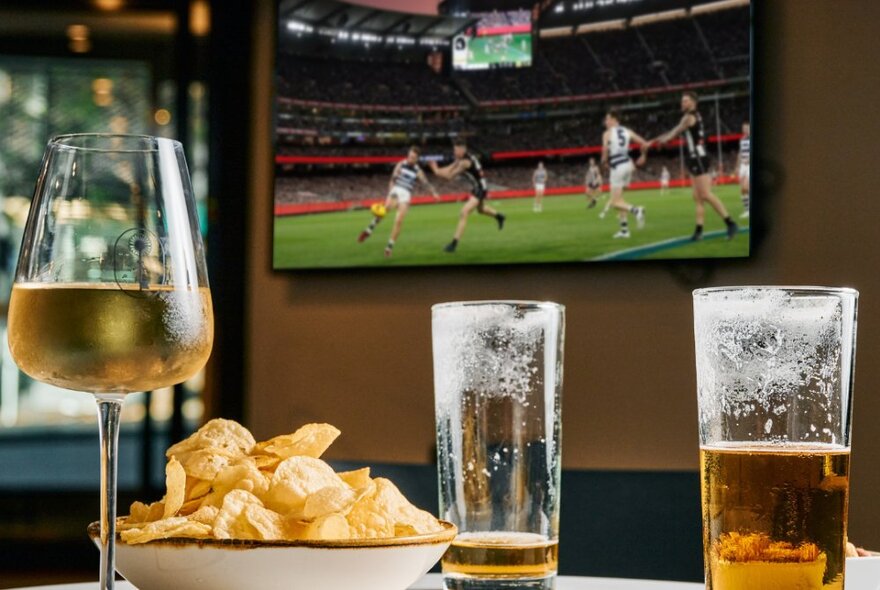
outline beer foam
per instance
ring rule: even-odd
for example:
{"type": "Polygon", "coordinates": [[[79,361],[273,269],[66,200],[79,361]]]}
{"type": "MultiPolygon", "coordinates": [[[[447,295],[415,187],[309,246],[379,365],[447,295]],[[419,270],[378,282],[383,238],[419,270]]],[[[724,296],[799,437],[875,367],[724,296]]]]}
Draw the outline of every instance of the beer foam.
{"type": "Polygon", "coordinates": [[[529,390],[538,385],[535,381],[540,378],[544,342],[555,343],[556,334],[544,333],[545,329],[559,330],[558,322],[552,320],[556,314],[531,311],[526,314],[518,307],[507,304],[486,304],[451,307],[439,307],[434,310],[433,330],[435,393],[438,406],[455,402],[463,391],[473,391],[486,396],[507,396],[526,403],[529,390]]]}
{"type": "Polygon", "coordinates": [[[701,434],[704,442],[722,436],[719,429],[726,420],[728,425],[750,424],[751,436],[786,437],[793,421],[804,422],[804,436],[797,440],[813,439],[839,443],[848,400],[842,399],[842,388],[847,387],[851,369],[847,356],[851,355],[851,333],[845,333],[847,323],[843,315],[845,299],[818,292],[755,288],[732,291],[715,291],[695,295],[695,315],[696,357],[701,434]],[[829,440],[827,428],[819,433],[816,425],[833,427],[829,440]]]}

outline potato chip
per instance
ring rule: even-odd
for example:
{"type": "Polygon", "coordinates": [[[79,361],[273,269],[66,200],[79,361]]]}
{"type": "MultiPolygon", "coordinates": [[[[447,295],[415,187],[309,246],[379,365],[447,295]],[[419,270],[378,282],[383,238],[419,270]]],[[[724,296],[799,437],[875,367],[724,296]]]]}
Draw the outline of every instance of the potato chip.
{"type": "Polygon", "coordinates": [[[173,517],[146,524],[143,528],[123,531],[120,534],[123,541],[129,545],[144,543],[154,540],[176,537],[199,538],[207,538],[211,532],[211,526],[202,523],[190,521],[183,517],[173,517]]]}
{"type": "Polygon", "coordinates": [[[331,486],[320,489],[307,497],[305,501],[302,513],[302,518],[308,521],[312,521],[320,517],[333,513],[342,513],[343,515],[349,512],[359,496],[353,489],[347,487],[331,486]]]}
{"type": "Polygon", "coordinates": [[[177,456],[178,460],[185,461],[190,454],[200,449],[213,448],[223,449],[237,456],[250,453],[256,443],[252,435],[245,427],[233,421],[218,418],[205,423],[198,431],[186,439],[171,446],[166,452],[166,457],[177,456]]]}
{"type": "Polygon", "coordinates": [[[188,520],[213,526],[214,521],[219,513],[219,509],[217,507],[209,506],[200,508],[188,516],[188,520]]]}
{"type": "Polygon", "coordinates": [[[307,538],[308,530],[313,523],[295,520],[285,519],[285,526],[284,531],[285,535],[284,540],[303,540],[307,538]]]}
{"type": "Polygon", "coordinates": [[[441,531],[442,527],[431,514],[417,508],[410,503],[393,483],[384,478],[374,478],[375,490],[370,494],[364,495],[353,507],[347,517],[354,536],[358,538],[394,537],[398,527],[409,527],[406,531],[414,531],[416,535],[441,531]]]}
{"type": "Polygon", "coordinates": [[[257,451],[274,455],[284,459],[294,456],[305,456],[315,458],[319,458],[340,434],[339,430],[330,424],[306,424],[291,434],[278,436],[257,445],[257,451]]]}
{"type": "Polygon", "coordinates": [[[125,523],[134,524],[152,522],[163,518],[164,512],[164,502],[155,502],[149,505],[139,502],[135,502],[130,506],[129,515],[125,523]]]}
{"type": "Polygon", "coordinates": [[[166,492],[163,516],[166,519],[177,514],[185,501],[186,481],[186,474],[181,464],[173,455],[166,466],[166,492]]]}
{"type": "Polygon", "coordinates": [[[316,520],[306,527],[304,535],[302,538],[310,540],[343,540],[351,538],[351,529],[345,517],[339,514],[328,514],[316,520]]]}
{"type": "Polygon", "coordinates": [[[186,516],[190,515],[195,512],[203,506],[204,502],[204,497],[186,501],[177,512],[177,516],[186,516]]]}
{"type": "Polygon", "coordinates": [[[168,449],[166,471],[166,494],[162,501],[149,504],[134,502],[127,518],[118,519],[118,529],[127,543],[142,543],[157,539],[173,537],[266,540],[288,539],[335,540],[416,535],[443,530],[434,516],[413,506],[389,480],[380,478],[372,479],[369,467],[336,474],[330,466],[319,458],[341,433],[329,424],[307,424],[293,433],[257,443],[245,428],[234,422],[220,419],[209,421],[193,435],[168,449]]]}
{"type": "Polygon", "coordinates": [[[214,479],[221,469],[222,469],[235,459],[240,456],[224,449],[216,448],[209,448],[199,449],[187,454],[182,463],[187,475],[197,479],[210,481],[214,479]]]}
{"type": "Polygon", "coordinates": [[[186,501],[189,501],[201,498],[207,495],[212,489],[212,482],[210,481],[200,480],[192,478],[187,478],[187,484],[186,501]]]}
{"type": "Polygon", "coordinates": [[[258,469],[265,471],[274,472],[278,465],[283,460],[280,457],[272,455],[255,455],[251,457],[258,469]]]}
{"type": "Polygon", "coordinates": [[[244,490],[233,490],[227,494],[214,522],[213,531],[215,538],[222,539],[232,538],[239,539],[272,540],[285,538],[285,521],[280,515],[264,507],[261,501],[254,495],[244,490]]]}
{"type": "Polygon", "coordinates": [[[260,505],[251,504],[245,507],[244,514],[245,519],[258,534],[253,538],[259,540],[280,540],[285,538],[286,523],[284,518],[279,514],[260,505]]]}
{"type": "Polygon", "coordinates": [[[329,465],[320,459],[304,456],[294,456],[282,461],[274,472],[268,492],[264,498],[267,507],[292,519],[301,519],[304,506],[308,496],[326,487],[349,488],[347,484],[339,478],[329,465]]]}
{"type": "Polygon", "coordinates": [[[219,492],[223,494],[235,489],[242,489],[261,497],[268,491],[270,483],[270,477],[258,469],[253,461],[247,460],[242,460],[237,463],[229,466],[220,471],[212,482],[211,486],[214,492],[219,492]]]}
{"type": "Polygon", "coordinates": [[[213,525],[213,536],[218,539],[239,538],[254,538],[255,533],[243,517],[245,507],[249,504],[262,505],[259,499],[250,492],[243,490],[234,490],[226,494],[213,525]]]}
{"type": "Polygon", "coordinates": [[[360,469],[338,473],[337,475],[344,481],[353,488],[365,488],[371,483],[370,472],[370,467],[365,467],[360,469]]]}

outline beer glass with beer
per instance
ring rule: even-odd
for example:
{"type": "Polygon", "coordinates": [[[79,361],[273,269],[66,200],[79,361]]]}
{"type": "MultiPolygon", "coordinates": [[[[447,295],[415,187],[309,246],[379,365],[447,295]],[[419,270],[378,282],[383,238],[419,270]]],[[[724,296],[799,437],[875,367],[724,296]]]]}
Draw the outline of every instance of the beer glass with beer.
{"type": "Polygon", "coordinates": [[[117,444],[121,404],[126,394],[170,386],[190,378],[204,366],[212,349],[213,315],[204,256],[191,185],[181,144],[173,140],[146,136],[83,134],[55,137],[47,146],[23,238],[9,309],[8,331],[10,351],[20,369],[35,379],[53,385],[94,394],[98,404],[101,447],[101,554],[100,589],[111,590],[114,584],[117,444]]]}
{"type": "Polygon", "coordinates": [[[564,326],[564,307],[554,303],[497,301],[440,304],[433,307],[433,346],[440,502],[440,517],[456,524],[461,532],[441,561],[446,590],[553,589],[557,570],[560,481],[561,397],[564,326]]]}
{"type": "Polygon", "coordinates": [[[703,529],[706,588],[712,590],[842,590],[844,586],[853,379],[858,292],[849,289],[744,287],[695,290],[694,295],[695,330],[700,442],[703,529]]]}

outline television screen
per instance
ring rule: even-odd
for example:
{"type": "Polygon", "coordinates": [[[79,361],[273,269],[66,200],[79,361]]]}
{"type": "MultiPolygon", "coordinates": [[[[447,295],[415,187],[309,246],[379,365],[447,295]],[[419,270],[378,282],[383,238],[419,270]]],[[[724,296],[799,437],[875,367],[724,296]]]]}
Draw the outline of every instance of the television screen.
{"type": "Polygon", "coordinates": [[[560,0],[535,19],[523,11],[486,14],[425,15],[400,13],[333,0],[279,0],[275,109],[274,268],[289,269],[542,263],[648,259],[731,258],[750,256],[750,208],[751,8],[749,0],[653,0],[607,3],[560,0]],[[470,62],[515,64],[514,51],[535,51],[530,67],[459,68],[455,63],[456,42],[466,35],[470,62]],[[536,42],[523,50],[518,34],[536,42]],[[532,32],[506,31],[527,24],[532,32]]]}
{"type": "Polygon", "coordinates": [[[478,24],[453,38],[452,57],[453,68],[461,70],[480,70],[498,67],[523,67],[532,65],[532,32],[531,13],[527,10],[502,12],[476,13],[471,16],[479,19],[478,24]]]}

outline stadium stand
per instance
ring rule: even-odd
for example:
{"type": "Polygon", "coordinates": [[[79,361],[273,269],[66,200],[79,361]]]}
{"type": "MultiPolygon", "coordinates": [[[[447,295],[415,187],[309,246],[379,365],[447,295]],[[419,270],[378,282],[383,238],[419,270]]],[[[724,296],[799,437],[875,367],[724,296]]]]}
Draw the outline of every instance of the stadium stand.
{"type": "Polygon", "coordinates": [[[297,56],[292,59],[279,59],[278,78],[279,96],[309,101],[329,101],[341,103],[380,105],[420,105],[427,106],[450,105],[466,105],[466,100],[449,82],[429,69],[427,65],[384,61],[369,62],[320,59],[297,56]]]}
{"type": "MultiPolygon", "coordinates": [[[[294,115],[281,119],[279,153],[285,154],[296,153],[312,155],[398,155],[406,141],[443,151],[449,148],[449,137],[460,134],[473,139],[473,147],[487,154],[511,149],[532,150],[544,148],[568,148],[599,144],[604,110],[595,111],[574,116],[502,120],[482,120],[453,117],[432,120],[421,117],[385,119],[294,115]],[[294,129],[306,133],[285,135],[282,131],[294,129]],[[317,144],[315,138],[319,132],[325,138],[322,145],[317,144]],[[389,142],[387,135],[406,136],[389,142]]],[[[628,111],[624,112],[624,124],[646,137],[653,137],[670,128],[680,116],[674,103],[657,108],[628,111]]],[[[749,104],[747,96],[723,100],[720,111],[722,134],[737,133],[743,121],[748,118],[749,104]]],[[[711,102],[703,107],[703,115],[714,129],[715,105],[711,102]]]]}
{"type": "Polygon", "coordinates": [[[565,37],[541,39],[532,66],[528,68],[456,73],[451,79],[432,71],[425,62],[347,61],[298,57],[279,60],[279,89],[281,97],[350,104],[438,106],[467,104],[467,97],[455,84],[464,85],[467,92],[480,101],[517,100],[605,93],[618,91],[654,89],[671,85],[723,79],[748,75],[748,8],[740,8],[726,11],[625,29],[565,37]]]}

